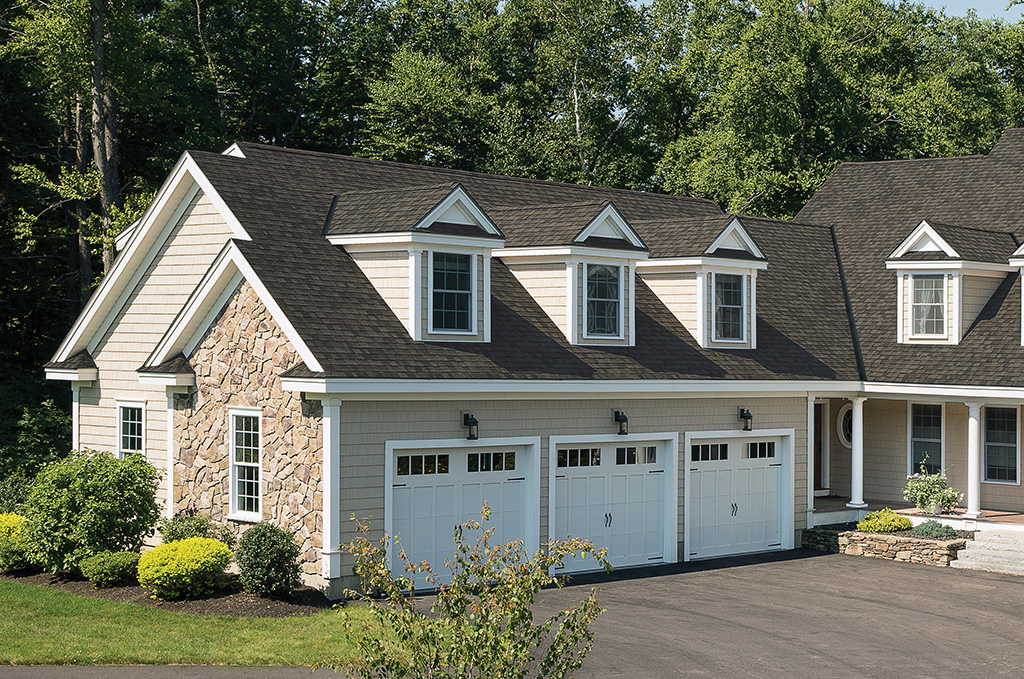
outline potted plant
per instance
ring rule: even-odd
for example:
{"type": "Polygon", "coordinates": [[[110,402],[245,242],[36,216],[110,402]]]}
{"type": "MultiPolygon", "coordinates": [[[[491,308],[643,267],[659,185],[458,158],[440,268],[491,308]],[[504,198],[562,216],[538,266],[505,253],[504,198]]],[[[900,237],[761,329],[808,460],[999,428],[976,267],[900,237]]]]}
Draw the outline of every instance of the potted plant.
{"type": "Polygon", "coordinates": [[[921,464],[921,472],[908,476],[903,496],[905,500],[913,503],[918,508],[933,516],[949,512],[963,500],[963,493],[948,485],[948,481],[944,471],[940,471],[934,474],[928,474],[924,464],[921,464]]]}

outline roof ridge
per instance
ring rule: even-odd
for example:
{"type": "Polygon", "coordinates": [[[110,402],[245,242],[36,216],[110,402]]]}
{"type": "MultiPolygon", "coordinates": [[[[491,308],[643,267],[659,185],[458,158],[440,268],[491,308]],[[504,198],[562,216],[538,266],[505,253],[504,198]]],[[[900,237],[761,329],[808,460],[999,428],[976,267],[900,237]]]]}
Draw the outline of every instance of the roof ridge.
{"type": "Polygon", "coordinates": [[[347,196],[354,194],[364,195],[371,194],[377,194],[394,193],[399,192],[404,193],[412,191],[424,191],[432,189],[451,188],[459,184],[453,181],[447,183],[418,185],[365,190],[356,189],[342,193],[334,194],[340,197],[347,196]]]}
{"type": "Polygon", "coordinates": [[[549,203],[534,205],[528,205],[490,208],[487,212],[523,211],[544,209],[545,208],[556,208],[575,207],[603,205],[611,204],[613,201],[576,201],[578,202],[558,203],[549,203]]]}
{"type": "MultiPolygon", "coordinates": [[[[455,173],[460,175],[477,176],[519,182],[562,186],[577,189],[583,189],[634,196],[639,195],[647,197],[667,198],[676,201],[692,201],[712,204],[717,208],[717,204],[710,199],[693,196],[635,190],[575,183],[544,179],[511,176],[482,172],[400,162],[342,154],[274,146],[252,142],[233,142],[247,147],[276,152],[284,152],[321,157],[334,160],[343,159],[372,164],[411,167],[434,172],[455,173]]],[[[203,152],[222,157],[231,157],[213,152],[203,152]]]]}
{"type": "Polygon", "coordinates": [[[963,230],[976,231],[976,232],[1001,235],[1007,235],[1012,238],[1014,236],[1013,232],[1005,230],[993,230],[970,226],[965,226],[944,221],[932,220],[926,217],[921,219],[931,225],[938,225],[942,227],[963,230]]]}
{"type": "Polygon", "coordinates": [[[988,160],[989,154],[968,154],[970,155],[930,157],[893,159],[869,160],[849,160],[843,161],[837,166],[836,171],[843,167],[866,167],[874,165],[905,163],[923,163],[941,161],[988,160]]]}

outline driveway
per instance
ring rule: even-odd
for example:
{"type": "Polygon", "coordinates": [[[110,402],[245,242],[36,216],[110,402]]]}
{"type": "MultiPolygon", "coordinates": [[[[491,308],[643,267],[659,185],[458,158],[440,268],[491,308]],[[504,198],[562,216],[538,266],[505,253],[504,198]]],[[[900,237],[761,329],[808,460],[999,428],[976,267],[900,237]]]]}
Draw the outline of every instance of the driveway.
{"type": "MultiPolygon", "coordinates": [[[[797,550],[780,554],[723,559],[600,576],[581,576],[563,590],[542,592],[538,612],[551,612],[581,599],[590,586],[600,587],[600,604],[608,610],[594,623],[595,645],[577,678],[712,677],[735,679],[746,677],[857,677],[1020,677],[1024,671],[1024,578],[797,550]]],[[[36,668],[0,667],[0,677],[97,679],[112,676],[127,679],[287,679],[311,676],[306,668],[270,668],[134,667],[36,668]]],[[[338,676],[321,670],[312,676],[338,676]]]]}

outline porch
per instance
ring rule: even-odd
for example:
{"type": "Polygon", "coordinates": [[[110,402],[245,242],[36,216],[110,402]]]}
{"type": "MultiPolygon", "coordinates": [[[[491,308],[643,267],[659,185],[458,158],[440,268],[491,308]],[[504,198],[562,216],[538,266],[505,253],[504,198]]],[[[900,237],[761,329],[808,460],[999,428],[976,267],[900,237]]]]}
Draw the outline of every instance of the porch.
{"type": "Polygon", "coordinates": [[[937,516],[929,515],[905,501],[868,499],[864,500],[865,508],[849,508],[850,498],[836,495],[831,495],[826,497],[814,497],[814,509],[808,513],[808,527],[858,521],[871,512],[888,507],[899,513],[907,515],[915,525],[933,519],[960,530],[971,530],[998,529],[1002,531],[1024,531],[1024,512],[982,509],[978,518],[971,518],[965,515],[967,510],[961,507],[956,508],[952,512],[937,516]]]}

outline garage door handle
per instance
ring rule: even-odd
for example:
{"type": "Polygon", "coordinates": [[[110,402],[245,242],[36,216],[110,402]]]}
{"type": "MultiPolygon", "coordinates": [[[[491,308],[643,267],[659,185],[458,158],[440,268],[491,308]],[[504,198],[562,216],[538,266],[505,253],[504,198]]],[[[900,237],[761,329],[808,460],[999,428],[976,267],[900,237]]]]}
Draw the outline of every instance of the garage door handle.
{"type": "Polygon", "coordinates": [[[647,473],[656,474],[662,473],[665,471],[663,470],[649,470],[649,472],[647,473]]]}
{"type": "Polygon", "coordinates": [[[506,480],[510,481],[524,481],[525,479],[525,477],[517,477],[508,479],[506,480]]]}
{"type": "Polygon", "coordinates": [[[732,505],[732,512],[731,516],[735,517],[736,515],[737,517],[738,510],[738,506],[735,502],[732,505]]]}

